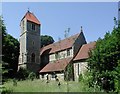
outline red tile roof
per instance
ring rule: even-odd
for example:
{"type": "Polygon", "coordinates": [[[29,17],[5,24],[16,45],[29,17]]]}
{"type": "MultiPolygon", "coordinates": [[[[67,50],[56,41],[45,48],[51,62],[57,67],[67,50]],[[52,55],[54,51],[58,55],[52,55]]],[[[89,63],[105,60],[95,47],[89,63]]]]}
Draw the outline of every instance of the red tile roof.
{"type": "Polygon", "coordinates": [[[68,64],[69,64],[72,59],[73,58],[63,58],[65,59],[57,60],[53,62],[48,63],[39,73],[47,72],[51,72],[60,71],[64,70],[68,64]]]}
{"type": "Polygon", "coordinates": [[[50,44],[46,46],[41,48],[40,51],[40,55],[41,55],[46,51],[49,49],[52,49],[53,45],[54,44],[50,44]]]}
{"type": "Polygon", "coordinates": [[[89,54],[88,54],[90,50],[94,48],[96,44],[96,42],[90,42],[92,43],[85,44],[81,47],[78,53],[74,59],[74,61],[78,60],[85,59],[89,58],[89,54]]]}
{"type": "Polygon", "coordinates": [[[34,14],[28,11],[23,18],[24,19],[25,18],[29,21],[33,22],[39,25],[41,23],[39,21],[34,14]]]}
{"type": "Polygon", "coordinates": [[[49,45],[42,48],[40,52],[41,55],[44,51],[45,51],[49,49],[51,49],[50,52],[50,53],[54,53],[58,51],[64,50],[68,48],[71,48],[73,45],[75,41],[81,33],[79,33],[75,35],[60,41],[49,45]]]}

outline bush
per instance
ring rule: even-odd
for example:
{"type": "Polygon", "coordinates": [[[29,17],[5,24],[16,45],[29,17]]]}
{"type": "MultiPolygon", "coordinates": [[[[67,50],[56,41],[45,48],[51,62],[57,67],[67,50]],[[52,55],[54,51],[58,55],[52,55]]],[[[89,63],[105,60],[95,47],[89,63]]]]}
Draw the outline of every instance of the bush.
{"type": "Polygon", "coordinates": [[[30,79],[31,79],[32,82],[36,77],[36,74],[32,72],[31,72],[28,77],[30,79]]]}
{"type": "Polygon", "coordinates": [[[103,39],[100,38],[97,40],[95,48],[91,51],[90,51],[89,55],[88,64],[88,69],[90,73],[90,75],[92,79],[90,81],[90,85],[96,86],[95,85],[100,87],[102,89],[107,92],[119,92],[120,90],[120,79],[119,81],[120,77],[120,60],[119,62],[120,58],[120,27],[114,27],[113,31],[111,33],[109,32],[106,33],[103,39]]]}
{"type": "Polygon", "coordinates": [[[83,77],[81,73],[79,76],[79,82],[83,80],[83,77]]]}
{"type": "Polygon", "coordinates": [[[26,80],[27,79],[30,72],[26,69],[21,67],[20,67],[19,71],[17,73],[17,77],[15,77],[19,80],[26,80]]]}
{"type": "Polygon", "coordinates": [[[14,77],[13,82],[13,86],[17,86],[17,81],[14,77]]]}
{"type": "Polygon", "coordinates": [[[1,94],[12,94],[13,90],[9,88],[10,89],[8,89],[4,87],[2,90],[1,94]]]}

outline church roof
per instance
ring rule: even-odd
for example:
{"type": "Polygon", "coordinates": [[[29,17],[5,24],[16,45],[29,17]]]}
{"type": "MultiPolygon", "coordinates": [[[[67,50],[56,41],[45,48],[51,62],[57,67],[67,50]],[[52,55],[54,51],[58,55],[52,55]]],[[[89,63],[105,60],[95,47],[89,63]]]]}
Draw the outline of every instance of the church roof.
{"type": "Polygon", "coordinates": [[[41,23],[39,21],[34,14],[29,11],[28,11],[22,19],[26,18],[27,20],[35,23],[39,25],[41,23]]]}
{"type": "Polygon", "coordinates": [[[53,62],[48,63],[48,64],[39,72],[42,73],[45,72],[43,73],[48,72],[52,72],[63,71],[70,62],[72,59],[73,58],[65,58],[63,59],[57,60],[53,62]]]}
{"type": "Polygon", "coordinates": [[[89,51],[95,47],[96,43],[97,42],[90,42],[92,43],[85,44],[81,47],[78,53],[74,59],[74,61],[85,59],[89,58],[89,51]]]}
{"type": "Polygon", "coordinates": [[[41,49],[40,54],[41,54],[45,51],[49,49],[51,49],[49,53],[53,53],[64,50],[68,48],[71,48],[73,45],[75,41],[81,33],[79,33],[63,40],[61,40],[57,42],[44,47],[41,49]]]}

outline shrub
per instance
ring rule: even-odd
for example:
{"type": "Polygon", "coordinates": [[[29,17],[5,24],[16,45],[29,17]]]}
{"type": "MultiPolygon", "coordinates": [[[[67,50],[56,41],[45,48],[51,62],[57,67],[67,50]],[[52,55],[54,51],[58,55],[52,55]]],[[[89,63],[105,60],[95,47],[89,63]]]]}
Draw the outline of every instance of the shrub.
{"type": "Polygon", "coordinates": [[[20,67],[19,71],[17,73],[17,79],[19,80],[23,80],[27,79],[30,72],[26,69],[21,67],[20,67]]]}
{"type": "Polygon", "coordinates": [[[13,86],[17,86],[17,81],[14,77],[13,82],[13,86]]]}
{"type": "Polygon", "coordinates": [[[83,77],[81,73],[79,76],[79,81],[82,81],[83,79],[83,77]]]}
{"type": "Polygon", "coordinates": [[[9,88],[10,89],[8,89],[4,87],[2,90],[1,94],[12,94],[13,90],[9,88]]]}
{"type": "Polygon", "coordinates": [[[36,74],[32,72],[31,72],[28,77],[30,79],[31,79],[32,82],[36,77],[36,74]]]}

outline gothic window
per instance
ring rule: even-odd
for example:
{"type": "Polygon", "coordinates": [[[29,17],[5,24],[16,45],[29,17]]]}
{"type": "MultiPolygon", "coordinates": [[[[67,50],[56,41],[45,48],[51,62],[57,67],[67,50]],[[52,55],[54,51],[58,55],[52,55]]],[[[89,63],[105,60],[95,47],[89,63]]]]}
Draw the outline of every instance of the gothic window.
{"type": "Polygon", "coordinates": [[[35,30],[35,24],[32,24],[32,30],[35,30]]]}
{"type": "Polygon", "coordinates": [[[34,46],[34,41],[32,43],[34,46]]]}
{"type": "Polygon", "coordinates": [[[31,58],[31,62],[35,62],[35,55],[36,54],[32,53],[31,58]]]}

